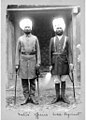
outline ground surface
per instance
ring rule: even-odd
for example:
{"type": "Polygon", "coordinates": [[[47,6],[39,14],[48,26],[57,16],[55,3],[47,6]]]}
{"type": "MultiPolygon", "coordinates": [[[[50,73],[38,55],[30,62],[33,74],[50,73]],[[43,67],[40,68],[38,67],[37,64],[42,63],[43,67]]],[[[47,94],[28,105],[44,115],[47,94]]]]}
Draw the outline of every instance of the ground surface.
{"type": "Polygon", "coordinates": [[[80,82],[77,82],[77,86],[75,87],[76,97],[76,102],[74,101],[73,90],[72,84],[69,79],[67,80],[66,93],[66,97],[69,99],[70,103],[69,105],[65,103],[61,102],[55,103],[57,104],[52,104],[52,105],[50,104],[53,99],[55,96],[54,82],[52,81],[51,81],[47,84],[45,86],[45,82],[43,81],[44,79],[44,77],[46,73],[43,73],[41,77],[40,75],[39,81],[40,91],[40,95],[38,98],[37,89],[36,92],[36,99],[39,100],[39,105],[34,105],[30,103],[29,103],[26,105],[22,106],[19,104],[23,103],[24,99],[24,97],[22,93],[22,91],[21,82],[19,78],[18,77],[17,84],[17,92],[16,105],[14,105],[14,99],[15,91],[14,86],[15,82],[12,80],[11,79],[6,89],[6,108],[12,110],[19,110],[21,112],[22,110],[22,112],[26,111],[27,112],[31,111],[35,112],[40,111],[48,111],[52,109],[53,111],[57,110],[58,111],[67,111],[73,109],[77,107],[77,105],[81,103],[80,96],[80,82]]]}

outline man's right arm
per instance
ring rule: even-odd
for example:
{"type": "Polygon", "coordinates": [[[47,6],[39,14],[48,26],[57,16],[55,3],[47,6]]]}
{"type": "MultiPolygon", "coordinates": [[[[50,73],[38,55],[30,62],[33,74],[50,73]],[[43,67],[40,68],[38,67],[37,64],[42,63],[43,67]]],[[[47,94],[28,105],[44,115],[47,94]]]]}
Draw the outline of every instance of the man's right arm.
{"type": "Polygon", "coordinates": [[[52,69],[52,49],[53,43],[53,39],[51,37],[50,41],[49,50],[49,64],[50,68],[49,66],[49,71],[53,70],[52,69]]]}
{"type": "Polygon", "coordinates": [[[16,72],[19,68],[19,65],[20,61],[19,63],[20,59],[20,54],[21,44],[19,39],[18,39],[16,47],[16,72]]]}

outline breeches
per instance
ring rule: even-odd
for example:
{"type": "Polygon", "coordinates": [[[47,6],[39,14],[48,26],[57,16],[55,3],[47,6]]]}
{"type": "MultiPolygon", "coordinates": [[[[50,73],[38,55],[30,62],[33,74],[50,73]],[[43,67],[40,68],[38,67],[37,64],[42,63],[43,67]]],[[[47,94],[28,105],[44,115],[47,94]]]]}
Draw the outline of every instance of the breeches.
{"type": "Polygon", "coordinates": [[[52,79],[54,80],[54,83],[59,83],[63,81],[67,81],[66,80],[68,76],[69,75],[62,75],[61,77],[58,75],[53,75],[52,79]]]}

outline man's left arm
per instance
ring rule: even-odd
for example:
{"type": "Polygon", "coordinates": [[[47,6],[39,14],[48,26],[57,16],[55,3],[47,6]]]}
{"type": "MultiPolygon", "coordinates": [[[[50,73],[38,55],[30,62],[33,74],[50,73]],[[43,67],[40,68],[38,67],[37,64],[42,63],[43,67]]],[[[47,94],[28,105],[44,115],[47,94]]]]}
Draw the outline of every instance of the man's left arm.
{"type": "Polygon", "coordinates": [[[36,40],[36,54],[37,64],[35,65],[40,66],[41,62],[41,61],[40,48],[38,38],[36,40]]]}
{"type": "Polygon", "coordinates": [[[68,38],[68,51],[69,63],[70,70],[73,70],[74,66],[73,65],[73,54],[71,44],[70,40],[68,38]]]}

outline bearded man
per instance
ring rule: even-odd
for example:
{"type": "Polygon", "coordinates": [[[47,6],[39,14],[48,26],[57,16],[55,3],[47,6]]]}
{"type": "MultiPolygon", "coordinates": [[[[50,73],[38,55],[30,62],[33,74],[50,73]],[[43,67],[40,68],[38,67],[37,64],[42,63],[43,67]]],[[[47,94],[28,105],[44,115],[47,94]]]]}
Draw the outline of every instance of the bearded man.
{"type": "Polygon", "coordinates": [[[56,98],[50,103],[57,103],[58,101],[62,101],[66,103],[70,103],[67,99],[65,95],[66,84],[66,80],[68,76],[70,71],[73,70],[73,60],[71,47],[70,40],[65,34],[64,36],[65,26],[66,28],[65,22],[63,18],[55,18],[53,21],[53,27],[55,34],[55,36],[51,38],[50,43],[49,50],[49,54],[50,66],[49,68],[52,74],[55,84],[56,98]],[[60,89],[60,85],[61,87],[61,92],[60,89]]]}
{"type": "Polygon", "coordinates": [[[31,33],[32,29],[32,21],[28,18],[24,18],[26,19],[21,20],[19,26],[20,24],[20,28],[23,30],[24,34],[25,35],[20,36],[17,42],[16,53],[16,70],[19,71],[19,75],[21,79],[23,91],[23,94],[25,98],[25,102],[22,104],[20,105],[23,105],[29,103],[38,104],[38,101],[35,100],[35,90],[36,86],[35,84],[36,74],[36,70],[40,70],[39,69],[41,62],[40,55],[40,51],[39,42],[37,37],[31,33]]]}

